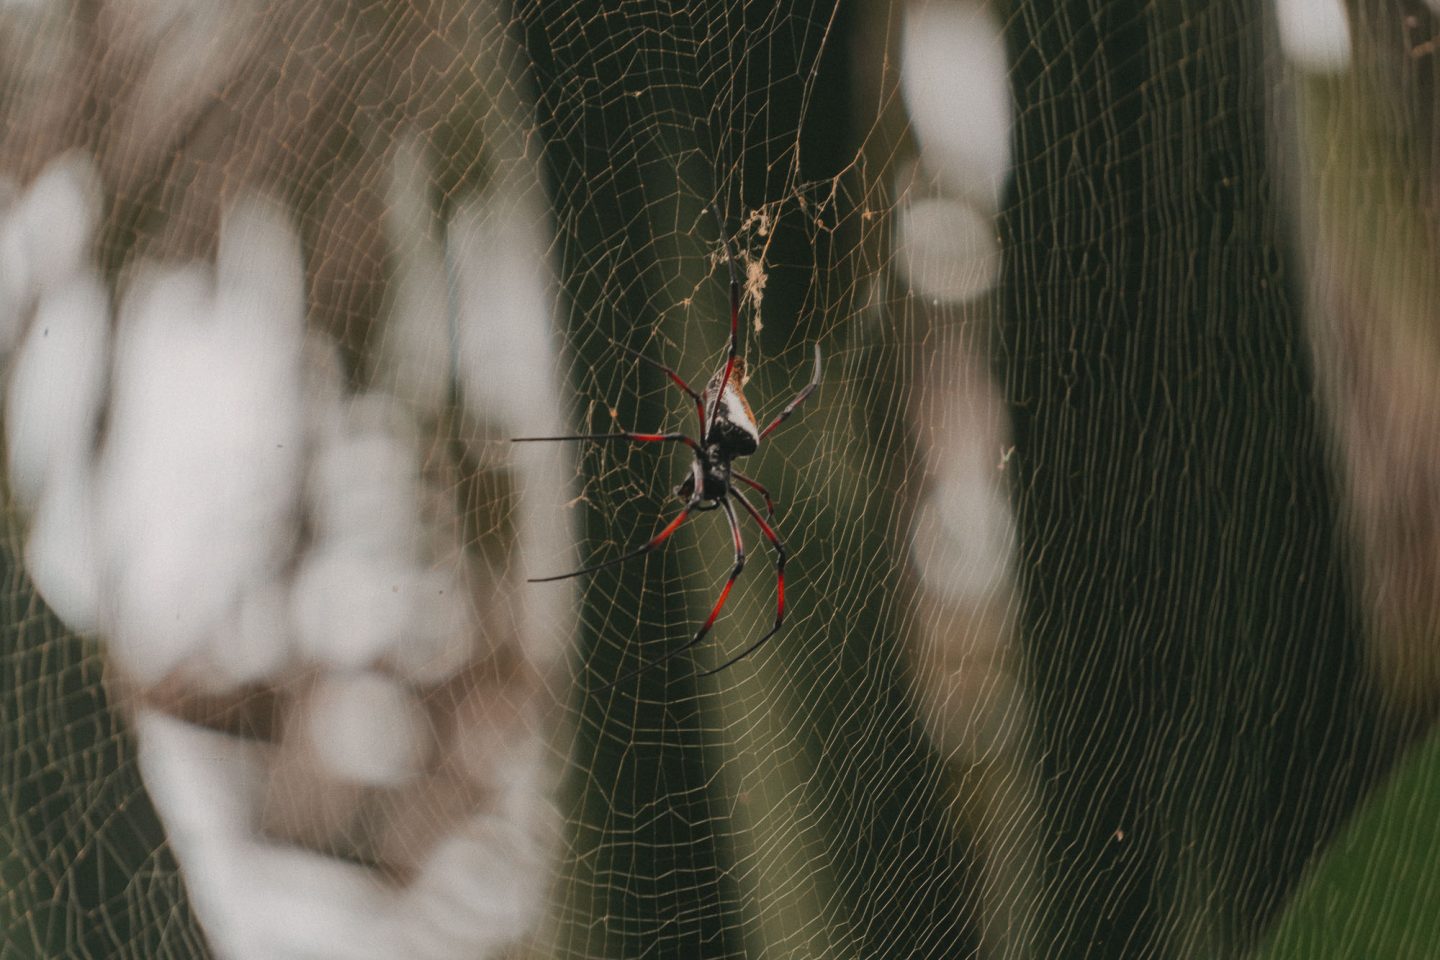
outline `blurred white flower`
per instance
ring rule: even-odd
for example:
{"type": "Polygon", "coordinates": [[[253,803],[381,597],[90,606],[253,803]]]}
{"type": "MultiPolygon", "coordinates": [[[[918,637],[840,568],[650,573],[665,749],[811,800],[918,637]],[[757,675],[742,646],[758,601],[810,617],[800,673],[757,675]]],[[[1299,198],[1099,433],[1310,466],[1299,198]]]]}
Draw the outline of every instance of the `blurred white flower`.
{"type": "MultiPolygon", "coordinates": [[[[369,392],[352,393],[336,342],[307,325],[306,264],[287,209],[251,193],[223,209],[215,263],[132,263],[115,311],[89,250],[103,200],[93,166],[77,153],[59,158],[28,185],[0,184],[0,352],[15,354],[5,385],[9,488],[30,517],[25,563],[41,594],[67,624],[102,640],[136,714],[142,772],[168,832],[211,946],[222,958],[474,956],[511,944],[534,928],[545,907],[554,837],[541,665],[561,662],[574,625],[566,587],[530,599],[514,588],[520,565],[486,570],[468,548],[457,490],[464,480],[445,438],[423,435],[445,417],[457,368],[463,400],[488,439],[463,438],[487,469],[517,472],[513,551],[536,557],[572,551],[564,451],[534,451],[515,462],[486,451],[489,440],[525,426],[551,430],[562,418],[552,282],[535,188],[476,196],[446,232],[424,196],[429,172],[417,141],[398,154],[389,238],[397,271],[369,392]],[[447,258],[467,307],[452,324],[447,258]],[[254,723],[255,741],[206,728],[254,723]],[[374,856],[383,871],[340,860],[334,853],[374,856]]],[[[152,10],[129,28],[184,14],[179,7],[152,10]]],[[[184,78],[150,73],[144,82],[157,90],[184,78]]]]}
{"type": "Polygon", "coordinates": [[[963,201],[939,197],[916,199],[899,207],[896,216],[896,257],[898,270],[920,297],[950,302],[961,302],[975,299],[991,291],[1000,277],[1000,257],[992,218],[981,214],[970,204],[963,201]]]}
{"type": "Polygon", "coordinates": [[[403,955],[389,925],[391,897],[384,882],[370,870],[324,855],[265,841],[258,832],[259,807],[273,747],[210,731],[152,711],[142,711],[137,719],[140,764],[145,783],[166,827],[167,837],[185,874],[187,887],[218,955],[229,960],[281,960],[292,957],[374,958],[386,960],[403,955]]]}
{"type": "Polygon", "coordinates": [[[1314,74],[1336,74],[1348,70],[1351,58],[1351,38],[1347,12],[1341,0],[1275,0],[1275,11],[1281,49],[1287,59],[1298,68],[1314,74]]]}
{"type": "Polygon", "coordinates": [[[101,200],[97,177],[89,157],[73,152],[52,160],[26,189],[0,184],[0,352],[8,352],[17,340],[24,339],[7,376],[5,421],[10,488],[19,504],[34,511],[25,549],[28,569],[40,595],[78,631],[89,632],[97,626],[100,601],[94,545],[91,473],[94,441],[108,377],[110,312],[107,293],[88,258],[101,200]]]}
{"type": "MultiPolygon", "coordinates": [[[[461,202],[446,232],[455,279],[458,317],[457,369],[465,407],[488,439],[561,433],[560,353],[554,336],[553,284],[543,230],[545,216],[534,192],[502,185],[461,202]]],[[[573,518],[562,508],[570,501],[571,452],[564,444],[508,444],[507,458],[515,472],[517,497],[513,513],[519,559],[527,571],[560,569],[574,564],[573,518]]],[[[574,584],[521,584],[514,585],[518,601],[513,608],[524,621],[517,630],[529,660],[547,666],[567,647],[573,625],[574,584]]]]}
{"type": "Polygon", "coordinates": [[[288,583],[282,576],[252,585],[240,598],[237,606],[212,637],[205,658],[186,675],[208,693],[226,693],[245,686],[265,682],[285,674],[297,653],[288,608],[288,583]]]}
{"type": "Polygon", "coordinates": [[[413,135],[400,143],[392,167],[385,231],[396,265],[387,297],[385,334],[376,346],[374,384],[413,407],[418,416],[436,416],[446,401],[452,379],[454,343],[444,244],[438,217],[429,200],[430,167],[424,146],[413,135]]]}
{"type": "Polygon", "coordinates": [[[929,0],[906,8],[901,49],[901,89],[926,170],[939,177],[946,190],[976,204],[987,215],[998,209],[1000,194],[1011,167],[1011,133],[1013,110],[1002,26],[985,5],[967,0],[929,0]]]}
{"type": "Polygon", "coordinates": [[[100,576],[95,529],[92,473],[86,464],[84,468],[56,475],[48,480],[30,524],[24,554],[27,571],[40,595],[50,607],[71,629],[83,634],[93,633],[99,627],[101,602],[100,576]]]}
{"type": "Polygon", "coordinates": [[[468,407],[477,418],[495,425],[502,435],[531,435],[554,424],[553,409],[560,382],[553,339],[548,258],[542,230],[546,215],[532,196],[495,190],[471,198],[459,206],[448,228],[448,238],[456,268],[457,297],[460,320],[458,335],[458,372],[468,407]]]}
{"type": "MultiPolygon", "coordinates": [[[[348,416],[319,440],[310,472],[306,501],[319,543],[357,555],[407,557],[417,551],[420,540],[419,493],[419,453],[414,439],[380,423],[366,423],[362,417],[348,416]]],[[[356,408],[347,404],[348,413],[356,408]]]]}
{"type": "Polygon", "coordinates": [[[330,775],[341,781],[372,786],[397,786],[417,774],[428,755],[431,737],[420,705],[399,682],[378,673],[366,671],[352,674],[338,673],[323,678],[306,705],[308,730],[315,753],[330,775]]]}
{"type": "Polygon", "coordinates": [[[223,223],[215,283],[200,267],[150,268],[139,276],[122,306],[117,336],[109,427],[96,483],[97,513],[112,654],[123,669],[143,683],[157,682],[217,633],[248,591],[272,579],[291,552],[298,513],[304,433],[301,382],[303,302],[298,241],[281,211],[257,199],[235,207],[223,223]]]}
{"type": "Polygon", "coordinates": [[[1013,112],[1001,25],[986,6],[966,0],[928,0],[906,8],[900,55],[901,88],[919,151],[918,160],[902,166],[896,177],[898,198],[895,231],[896,267],[916,295],[935,302],[960,302],[978,299],[992,290],[999,277],[1000,259],[993,221],[1011,165],[1010,140],[1013,112]]]}
{"type": "Polygon", "coordinates": [[[413,564],[393,558],[373,557],[338,548],[307,552],[297,575],[292,595],[291,615],[295,624],[302,653],[312,661],[331,668],[352,669],[372,664],[406,641],[418,606],[429,599],[431,578],[413,564]]]}
{"type": "Polygon", "coordinates": [[[925,586],[951,603],[982,603],[1008,582],[1014,542],[1013,520],[1004,490],[984,471],[958,471],[941,481],[923,502],[916,522],[912,550],[913,558],[925,586]]]}
{"type": "MultiPolygon", "coordinates": [[[[89,157],[74,151],[53,159],[24,191],[18,194],[0,217],[0,276],[5,277],[6,299],[23,308],[37,295],[55,288],[86,266],[102,199],[98,176],[89,157]]],[[[0,316],[0,330],[13,329],[14,319],[0,316]]],[[[12,336],[4,341],[4,346],[14,341],[12,336]]]]}
{"type": "Polygon", "coordinates": [[[100,279],[89,272],[77,272],[63,285],[50,290],[42,297],[8,377],[5,418],[11,488],[21,506],[34,507],[47,484],[59,476],[88,471],[108,374],[110,319],[108,296],[100,279]]]}

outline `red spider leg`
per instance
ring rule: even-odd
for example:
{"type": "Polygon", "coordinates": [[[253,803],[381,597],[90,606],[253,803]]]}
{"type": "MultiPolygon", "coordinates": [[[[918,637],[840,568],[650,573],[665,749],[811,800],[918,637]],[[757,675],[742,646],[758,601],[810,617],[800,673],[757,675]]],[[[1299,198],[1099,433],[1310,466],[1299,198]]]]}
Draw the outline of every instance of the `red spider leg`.
{"type": "Polygon", "coordinates": [[[736,655],[718,666],[703,672],[701,676],[708,676],[725,669],[751,654],[779,632],[783,624],[785,611],[784,570],[787,553],[786,549],[771,526],[763,519],[755,507],[738,490],[733,492],[757,524],[776,552],[777,598],[777,611],[774,625],[766,634],[736,655]]]}
{"type": "Polygon", "coordinates": [[[654,442],[681,442],[698,452],[700,448],[696,441],[685,435],[677,433],[663,434],[647,434],[627,432],[608,434],[593,434],[546,437],[531,437],[511,438],[511,443],[583,440],[609,441],[622,440],[645,443],[654,442]]]}
{"type": "Polygon", "coordinates": [[[711,630],[745,564],[745,555],[742,534],[733,507],[726,498],[718,501],[725,512],[734,540],[734,565],[727,581],[709,616],[694,637],[686,643],[670,650],[654,660],[646,662],[616,679],[602,685],[597,689],[604,691],[650,668],[664,664],[676,656],[695,647],[711,630]]]}
{"type": "Polygon", "coordinates": [[[620,556],[568,573],[543,577],[527,578],[527,582],[535,583],[556,581],[576,577],[618,564],[650,552],[665,542],[680,526],[699,502],[699,498],[692,498],[675,518],[662,530],[643,545],[620,556]]]}
{"type": "Polygon", "coordinates": [[[764,497],[767,509],[767,513],[772,523],[774,522],[774,504],[770,493],[766,488],[756,481],[736,470],[732,470],[732,477],[757,491],[764,497]]]}
{"type": "Polygon", "coordinates": [[[694,401],[699,421],[699,436],[704,437],[706,432],[706,422],[702,397],[690,387],[686,381],[682,378],[671,368],[623,344],[616,342],[616,346],[639,359],[661,370],[681,389],[694,401]]]}
{"type": "Polygon", "coordinates": [[[821,377],[821,355],[819,343],[815,342],[815,364],[812,379],[781,412],[759,435],[762,440],[772,432],[802,404],[815,390],[819,385],[821,377]]]}
{"type": "Polygon", "coordinates": [[[719,215],[718,207],[712,206],[719,228],[729,273],[731,330],[728,351],[727,361],[720,379],[709,421],[713,422],[719,411],[724,394],[729,384],[739,350],[738,341],[738,320],[742,288],[737,274],[733,255],[730,246],[729,239],[719,215]]]}

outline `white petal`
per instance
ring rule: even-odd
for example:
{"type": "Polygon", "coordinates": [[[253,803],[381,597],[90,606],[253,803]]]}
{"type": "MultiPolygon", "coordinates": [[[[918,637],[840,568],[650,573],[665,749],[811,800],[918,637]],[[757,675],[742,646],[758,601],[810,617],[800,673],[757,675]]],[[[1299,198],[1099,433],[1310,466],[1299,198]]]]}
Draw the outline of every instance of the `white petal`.
{"type": "Polygon", "coordinates": [[[57,475],[47,484],[32,521],[25,547],[26,568],[40,595],[68,627],[80,633],[93,633],[99,625],[101,595],[100,574],[96,544],[91,473],[87,466],[57,475]]]}
{"type": "Polygon", "coordinates": [[[37,291],[47,290],[79,270],[88,261],[92,237],[102,201],[99,177],[90,158],[78,152],[65,154],[51,161],[16,202],[12,212],[23,247],[28,277],[37,291]]]}
{"type": "Polygon", "coordinates": [[[389,432],[356,426],[352,423],[349,428],[324,440],[313,464],[308,492],[317,538],[324,544],[381,556],[392,555],[402,560],[415,554],[420,536],[418,504],[420,478],[418,459],[413,445],[389,432]]]}
{"type": "Polygon", "coordinates": [[[428,198],[431,173],[422,145],[413,140],[405,140],[396,151],[385,228],[394,263],[386,325],[376,347],[375,385],[410,405],[422,416],[437,414],[446,401],[454,365],[452,323],[444,249],[437,216],[428,198]]]}
{"type": "Polygon", "coordinates": [[[393,935],[393,897],[370,869],[322,855],[263,842],[255,830],[269,747],[205,730],[153,712],[142,712],[138,722],[141,770],[182,870],[204,929],[220,955],[235,960],[288,960],[292,958],[341,957],[351,960],[383,960],[403,955],[393,935]]]}
{"type": "Polygon", "coordinates": [[[105,386],[109,359],[109,303],[103,284],[93,275],[83,271],[42,296],[34,319],[10,373],[6,407],[6,431],[11,487],[22,505],[34,506],[47,480],[57,471],[71,471],[89,462],[105,386]]]}
{"type": "Polygon", "coordinates": [[[1274,0],[1281,47],[1286,58],[1300,69],[1317,74],[1337,74],[1349,69],[1351,56],[1351,37],[1346,11],[1341,0],[1274,0]]]}
{"type": "Polygon", "coordinates": [[[212,636],[248,587],[270,579],[288,554],[296,533],[304,431],[297,294],[294,283],[296,247],[270,221],[246,216],[226,246],[220,273],[228,282],[214,295],[204,272],[190,267],[140,276],[122,308],[117,340],[109,428],[97,486],[103,557],[114,596],[111,638],[119,662],[143,681],[157,680],[212,636]],[[278,244],[289,252],[272,263],[265,254],[244,252],[261,242],[278,244]],[[274,290],[264,291],[257,271],[267,262],[279,274],[274,290]]]}
{"type": "MultiPolygon", "coordinates": [[[[421,958],[442,958],[480,955],[523,937],[539,919],[545,909],[546,870],[545,849],[533,833],[499,816],[477,816],[463,834],[445,839],[426,863],[419,878],[406,893],[401,905],[409,955],[421,958]]],[[[545,802],[536,796],[532,806],[543,807],[545,802]]]]}
{"type": "Polygon", "coordinates": [[[926,167],[955,191],[982,205],[988,214],[998,209],[1000,193],[1011,169],[1010,141],[1013,112],[1003,34],[996,16],[979,3],[933,1],[906,8],[901,55],[901,88],[926,167]]]}
{"type": "Polygon", "coordinates": [[[375,786],[396,786],[416,775],[427,756],[430,740],[427,722],[418,702],[396,681],[371,671],[350,675],[334,675],[322,681],[307,705],[309,738],[321,762],[336,779],[348,783],[375,786]]]}
{"type": "Polygon", "coordinates": [[[1003,491],[981,473],[962,473],[939,485],[921,505],[912,544],[914,562],[926,587],[953,602],[974,602],[982,600],[1004,583],[1008,575],[1014,536],[1012,515],[1003,491]]]}
{"type": "Polygon", "coordinates": [[[901,208],[896,229],[896,254],[898,269],[918,294],[928,299],[957,302],[976,299],[992,290],[999,279],[1000,257],[993,227],[989,219],[967,202],[941,198],[918,200],[901,208]]]}
{"type": "Polygon", "coordinates": [[[467,588],[460,579],[442,571],[425,571],[418,577],[413,594],[409,623],[404,639],[390,651],[386,662],[410,682],[421,684],[439,683],[453,676],[474,654],[480,630],[467,588]]]}
{"type": "Polygon", "coordinates": [[[546,218],[538,203],[523,195],[471,199],[458,210],[449,227],[448,240],[455,265],[458,303],[458,371],[467,406],[479,422],[494,424],[502,435],[524,436],[553,425],[559,379],[556,375],[550,269],[542,228],[546,218]]]}
{"type": "Polygon", "coordinates": [[[211,668],[207,690],[211,692],[227,692],[248,684],[268,680],[280,682],[296,650],[289,618],[289,592],[277,581],[268,581],[249,589],[241,599],[237,610],[225,620],[211,641],[209,660],[211,668]]]}
{"type": "Polygon", "coordinates": [[[291,613],[301,651],[315,662],[339,668],[356,668],[371,665],[402,643],[410,630],[417,573],[413,568],[341,549],[312,552],[303,563],[292,592],[291,613]]]}

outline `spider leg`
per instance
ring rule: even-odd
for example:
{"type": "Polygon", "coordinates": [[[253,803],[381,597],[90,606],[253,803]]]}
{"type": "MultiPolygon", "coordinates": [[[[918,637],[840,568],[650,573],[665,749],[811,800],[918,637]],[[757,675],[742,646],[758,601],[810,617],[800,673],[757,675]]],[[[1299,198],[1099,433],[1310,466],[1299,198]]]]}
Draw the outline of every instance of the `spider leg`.
{"type": "Polygon", "coordinates": [[[764,498],[770,520],[773,525],[775,511],[774,504],[770,492],[758,482],[736,470],[732,470],[732,477],[745,484],[760,493],[764,498]]]}
{"type": "Polygon", "coordinates": [[[512,443],[580,440],[613,441],[622,440],[645,443],[654,442],[682,442],[697,452],[700,450],[698,443],[686,435],[677,433],[663,434],[648,434],[628,432],[620,432],[611,434],[590,434],[547,437],[523,437],[510,439],[512,443]]]}
{"type": "Polygon", "coordinates": [[[650,668],[658,666],[691,649],[701,642],[710,631],[726,602],[735,582],[745,567],[745,554],[742,533],[733,507],[727,499],[720,499],[719,503],[725,512],[734,542],[734,565],[727,581],[709,616],[692,639],[680,646],[673,648],[654,660],[648,661],[615,679],[600,685],[599,690],[604,691],[650,668]]]}
{"type": "Polygon", "coordinates": [[[776,619],[771,629],[759,639],[734,656],[715,667],[703,672],[701,676],[710,676],[732,665],[751,654],[779,632],[784,622],[785,605],[784,586],[784,570],[787,553],[786,548],[773,529],[761,516],[755,507],[738,491],[734,491],[735,495],[759,527],[776,552],[777,598],[776,619]]]}
{"type": "Polygon", "coordinates": [[[759,435],[762,440],[771,433],[803,403],[817,388],[821,379],[821,355],[819,343],[815,342],[815,359],[814,372],[811,380],[781,412],[759,435]]]}
{"type": "Polygon", "coordinates": [[[615,346],[642,361],[664,372],[695,404],[700,427],[699,435],[703,437],[706,432],[704,407],[702,397],[695,391],[671,368],[621,343],[614,341],[615,346]]]}
{"type": "Polygon", "coordinates": [[[698,498],[692,498],[675,518],[657,534],[644,544],[620,556],[564,574],[541,577],[527,578],[527,582],[535,583],[556,581],[576,577],[618,564],[650,552],[665,542],[679,527],[694,509],[698,502],[698,498]]]}
{"type": "Polygon", "coordinates": [[[712,207],[718,225],[727,263],[729,275],[730,316],[731,328],[727,359],[711,411],[710,423],[718,416],[720,405],[731,377],[739,351],[738,321],[742,290],[728,236],[716,205],[712,207]]]}

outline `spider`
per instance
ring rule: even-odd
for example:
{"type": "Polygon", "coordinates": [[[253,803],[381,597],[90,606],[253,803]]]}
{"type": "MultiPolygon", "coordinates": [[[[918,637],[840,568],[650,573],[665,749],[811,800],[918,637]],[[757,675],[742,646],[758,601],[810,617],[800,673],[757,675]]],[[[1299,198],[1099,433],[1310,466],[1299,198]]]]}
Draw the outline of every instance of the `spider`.
{"type": "Polygon", "coordinates": [[[647,542],[617,557],[561,575],[531,578],[528,582],[550,582],[581,576],[649,553],[664,544],[694,511],[723,510],[733,537],[733,567],[710,613],[692,639],[604,685],[606,689],[697,646],[711,630],[746,563],[743,535],[732,500],[737,501],[753,520],[775,552],[777,601],[774,625],[763,636],[702,676],[718,673],[754,652],[780,631],[785,615],[784,576],[787,549],[774,528],[774,502],[768,489],[733,467],[733,460],[756,453],[761,441],[774,432],[820,385],[821,355],[818,341],[814,346],[815,357],[813,379],[761,430],[743,393],[746,366],[739,352],[739,318],[742,290],[728,238],[721,224],[720,232],[729,274],[730,335],[726,360],[700,395],[673,369],[619,343],[618,347],[662,371],[694,404],[699,424],[699,441],[681,433],[619,433],[516,438],[511,442],[532,442],[581,440],[647,443],[683,443],[695,453],[688,477],[672,491],[684,504],[680,512],[647,542]],[[734,482],[738,482],[762,495],[770,522],[766,520],[734,482]]]}

